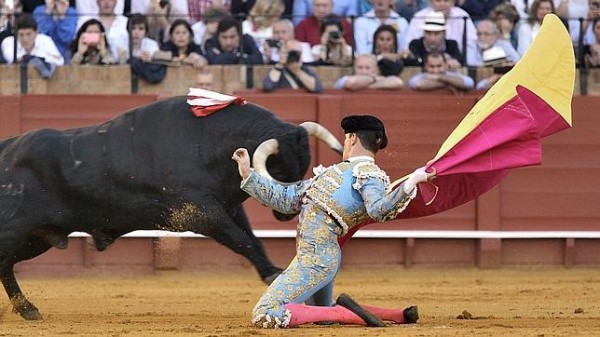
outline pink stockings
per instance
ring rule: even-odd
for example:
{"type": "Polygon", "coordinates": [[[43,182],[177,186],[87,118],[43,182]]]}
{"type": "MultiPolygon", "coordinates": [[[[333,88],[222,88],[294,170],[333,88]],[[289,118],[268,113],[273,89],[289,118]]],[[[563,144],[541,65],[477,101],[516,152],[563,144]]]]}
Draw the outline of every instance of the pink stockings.
{"type": "MultiPolygon", "coordinates": [[[[363,320],[351,311],[339,305],[330,307],[322,306],[311,306],[302,304],[290,303],[285,305],[285,308],[291,312],[291,320],[288,327],[292,327],[308,323],[325,321],[336,322],[344,324],[367,325],[363,320]]],[[[362,305],[363,308],[369,311],[383,320],[392,321],[395,323],[404,323],[403,309],[388,309],[371,306],[362,305]]]]}

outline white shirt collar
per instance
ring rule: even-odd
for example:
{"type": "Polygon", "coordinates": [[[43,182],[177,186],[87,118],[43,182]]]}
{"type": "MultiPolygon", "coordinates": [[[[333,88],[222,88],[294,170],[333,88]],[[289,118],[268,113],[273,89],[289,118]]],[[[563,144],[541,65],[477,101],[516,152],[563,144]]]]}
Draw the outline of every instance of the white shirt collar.
{"type": "Polygon", "coordinates": [[[376,160],[372,157],[368,156],[355,156],[347,159],[350,163],[351,162],[359,160],[366,160],[374,162],[376,160]]]}

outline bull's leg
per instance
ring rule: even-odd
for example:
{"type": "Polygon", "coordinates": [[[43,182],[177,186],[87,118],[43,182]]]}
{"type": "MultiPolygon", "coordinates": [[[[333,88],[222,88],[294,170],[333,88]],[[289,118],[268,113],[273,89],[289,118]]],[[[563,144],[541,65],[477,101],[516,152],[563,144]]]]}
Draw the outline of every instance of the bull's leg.
{"type": "Polygon", "coordinates": [[[177,219],[182,218],[191,221],[185,225],[190,226],[189,230],[208,236],[237,253],[247,258],[256,268],[261,278],[267,282],[271,276],[280,271],[273,266],[266,256],[260,242],[253,236],[244,213],[238,213],[244,209],[239,209],[236,215],[237,221],[246,221],[243,225],[247,229],[241,229],[233,219],[233,215],[226,211],[220,203],[215,200],[209,200],[205,197],[192,204],[184,204],[180,210],[174,212],[172,216],[171,226],[178,228],[177,219]]]}
{"type": "MultiPolygon", "coordinates": [[[[48,250],[51,246],[47,241],[34,237],[30,237],[25,243],[18,246],[10,255],[0,254],[0,279],[13,306],[13,310],[27,320],[39,320],[43,319],[37,308],[30,302],[27,299],[20,288],[15,277],[14,270],[14,266],[17,262],[33,258],[48,250]]],[[[6,254],[6,251],[1,252],[6,254]]]]}
{"type": "Polygon", "coordinates": [[[267,284],[269,284],[284,270],[273,265],[271,261],[267,257],[261,242],[253,233],[248,220],[244,209],[242,205],[239,205],[234,211],[232,218],[237,227],[242,230],[242,231],[253,244],[257,255],[261,257],[260,264],[255,264],[256,267],[263,280],[267,284]]]}

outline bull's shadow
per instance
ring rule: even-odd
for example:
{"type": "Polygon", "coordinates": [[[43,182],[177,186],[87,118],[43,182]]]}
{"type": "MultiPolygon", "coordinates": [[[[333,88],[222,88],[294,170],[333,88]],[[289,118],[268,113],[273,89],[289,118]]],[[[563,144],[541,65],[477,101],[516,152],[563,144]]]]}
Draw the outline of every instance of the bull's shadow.
{"type": "MultiPolygon", "coordinates": [[[[121,235],[137,230],[151,230],[190,231],[208,236],[250,260],[264,281],[268,283],[281,272],[267,257],[260,242],[253,234],[242,204],[249,196],[239,188],[241,179],[231,156],[238,147],[245,147],[274,178],[283,182],[294,182],[303,178],[310,164],[309,134],[321,135],[333,149],[341,152],[341,146],[329,132],[314,123],[301,127],[286,123],[264,108],[252,104],[232,105],[206,117],[198,118],[193,114],[184,97],[176,97],[133,109],[112,120],[100,125],[61,131],[46,129],[33,131],[0,142],[0,278],[16,312],[26,319],[42,319],[38,309],[25,298],[16,280],[13,269],[16,263],[36,257],[52,247],[63,249],[67,247],[69,234],[76,231],[89,233],[93,237],[96,248],[102,251],[121,235]]],[[[287,215],[277,215],[281,219],[289,219],[287,215]]]]}

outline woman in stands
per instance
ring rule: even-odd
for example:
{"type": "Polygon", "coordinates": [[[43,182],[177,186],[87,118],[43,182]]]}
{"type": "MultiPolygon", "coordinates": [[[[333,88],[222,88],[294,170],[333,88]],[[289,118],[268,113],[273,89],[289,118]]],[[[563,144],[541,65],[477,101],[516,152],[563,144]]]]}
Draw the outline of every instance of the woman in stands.
{"type": "Polygon", "coordinates": [[[403,66],[402,56],[399,52],[397,43],[396,30],[392,25],[381,25],[376,30],[373,37],[373,43],[372,54],[376,55],[379,69],[382,76],[398,76],[402,72],[403,66]]]}
{"type": "Polygon", "coordinates": [[[262,46],[265,41],[272,38],[273,32],[271,27],[273,22],[275,22],[280,19],[280,17],[284,11],[284,5],[283,0],[257,0],[251,10],[249,18],[242,22],[242,32],[251,36],[257,46],[262,46]]]}
{"type": "Polygon", "coordinates": [[[535,0],[531,6],[527,20],[520,25],[518,33],[518,51],[520,55],[524,55],[535,37],[538,34],[542,21],[546,14],[555,13],[555,7],[552,0],[535,0]]]}
{"type": "Polygon", "coordinates": [[[178,19],[174,21],[169,30],[170,39],[161,46],[161,50],[171,52],[173,61],[191,65],[196,68],[202,68],[208,64],[199,45],[194,42],[194,34],[188,21],[183,19],[178,19]]]}
{"type": "Polygon", "coordinates": [[[71,65],[83,65],[87,64],[96,65],[110,65],[118,63],[111,54],[109,44],[105,32],[105,28],[99,20],[95,19],[91,19],[82,24],[82,25],[77,32],[75,38],[70,45],[69,49],[71,53],[71,65]]]}

